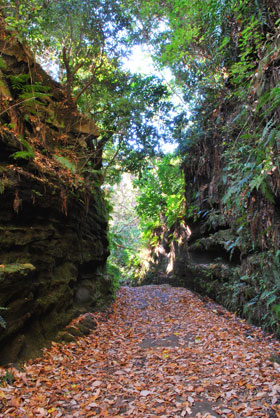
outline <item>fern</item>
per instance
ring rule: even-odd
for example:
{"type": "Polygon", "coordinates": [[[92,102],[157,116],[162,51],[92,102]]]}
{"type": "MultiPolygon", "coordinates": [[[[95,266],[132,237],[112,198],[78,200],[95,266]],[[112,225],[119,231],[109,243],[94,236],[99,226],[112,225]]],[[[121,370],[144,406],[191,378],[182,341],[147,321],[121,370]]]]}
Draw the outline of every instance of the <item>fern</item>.
{"type": "Polygon", "coordinates": [[[49,86],[45,86],[40,83],[36,82],[38,83],[30,84],[29,86],[29,84],[24,86],[24,90],[27,92],[33,92],[31,93],[37,92],[46,93],[51,90],[49,86]]]}
{"type": "Polygon", "coordinates": [[[274,203],[275,203],[275,200],[271,190],[268,184],[264,181],[261,185],[261,191],[264,196],[269,202],[274,203]]]}
{"type": "Polygon", "coordinates": [[[19,95],[21,96],[18,96],[22,99],[27,100],[44,98],[49,97],[49,94],[40,92],[36,92],[32,91],[33,92],[25,92],[19,95]]]}
{"type": "Polygon", "coordinates": [[[17,76],[12,75],[8,76],[10,78],[12,85],[13,88],[18,90],[22,90],[23,89],[23,85],[27,83],[27,82],[30,78],[30,75],[28,74],[21,74],[19,75],[15,75],[17,76]]]}
{"type": "MultiPolygon", "coordinates": [[[[27,83],[30,79],[30,74],[21,74],[16,76],[10,75],[9,77],[11,81],[13,89],[18,90],[19,94],[19,98],[25,100],[30,101],[42,98],[50,97],[49,91],[50,87],[42,85],[41,83],[37,82],[33,84],[27,83]]],[[[1,60],[0,62],[0,69],[1,67],[1,60]]],[[[33,105],[30,102],[29,105],[33,105]]]]}
{"type": "Polygon", "coordinates": [[[14,160],[21,159],[25,159],[30,160],[28,159],[33,159],[35,154],[33,149],[30,145],[25,139],[21,137],[20,140],[21,144],[25,147],[25,150],[16,152],[11,155],[14,160]]]}
{"type": "Polygon", "coordinates": [[[258,102],[257,108],[257,112],[258,111],[262,110],[265,105],[269,106],[264,110],[262,114],[263,116],[267,116],[271,114],[274,110],[278,108],[280,104],[280,88],[278,87],[274,87],[269,91],[264,93],[260,98],[258,102]]]}
{"type": "Polygon", "coordinates": [[[12,158],[15,160],[20,159],[24,159],[28,160],[32,158],[33,158],[33,156],[30,152],[26,151],[21,151],[17,152],[13,154],[12,153],[12,158]]]}
{"type": "Polygon", "coordinates": [[[75,164],[74,164],[66,158],[62,156],[55,155],[54,158],[63,166],[75,173],[76,172],[76,168],[75,164]]]}

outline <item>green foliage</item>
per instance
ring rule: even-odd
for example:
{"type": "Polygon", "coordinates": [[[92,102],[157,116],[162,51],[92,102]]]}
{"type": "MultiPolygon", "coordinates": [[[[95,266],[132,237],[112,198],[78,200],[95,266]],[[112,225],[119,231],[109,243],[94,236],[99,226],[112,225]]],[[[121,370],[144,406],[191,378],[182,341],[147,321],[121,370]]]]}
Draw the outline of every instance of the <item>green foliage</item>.
{"type": "MultiPolygon", "coordinates": [[[[275,312],[277,320],[278,321],[280,321],[280,304],[276,304],[272,306],[272,311],[275,312]]],[[[272,298],[270,299],[274,301],[276,299],[272,298]]],[[[274,297],[276,296],[274,295],[273,295],[274,297]]]]}
{"type": "Polygon", "coordinates": [[[132,261],[139,251],[141,243],[138,217],[135,208],[137,191],[132,185],[133,177],[131,174],[125,173],[121,177],[119,183],[111,187],[106,190],[106,197],[109,202],[110,218],[110,228],[108,234],[110,246],[110,254],[109,262],[111,265],[118,266],[121,276],[119,276],[119,280],[123,282],[130,279],[133,274],[133,269],[134,269],[132,261]]]}
{"type": "Polygon", "coordinates": [[[19,151],[12,154],[11,153],[11,157],[15,160],[20,159],[24,159],[28,160],[33,159],[35,155],[32,147],[24,138],[20,137],[20,141],[23,146],[26,149],[23,151],[19,151]]]}
{"type": "Polygon", "coordinates": [[[122,273],[119,267],[116,263],[109,259],[107,262],[106,267],[106,271],[107,273],[110,277],[112,281],[113,285],[113,291],[116,292],[116,291],[120,286],[121,285],[122,273]]]}
{"type": "Polygon", "coordinates": [[[269,117],[273,111],[277,109],[279,107],[280,103],[280,87],[277,86],[269,90],[262,94],[258,101],[257,109],[255,110],[259,111],[263,111],[262,115],[265,117],[269,117]]]}
{"type": "Polygon", "coordinates": [[[67,158],[62,156],[54,155],[54,158],[63,166],[71,171],[75,173],[76,171],[76,165],[68,159],[67,158]]]}
{"type": "Polygon", "coordinates": [[[49,91],[51,87],[45,86],[38,82],[32,83],[30,79],[30,74],[21,74],[17,75],[9,75],[8,77],[11,81],[12,87],[18,95],[19,98],[22,99],[22,103],[24,103],[24,107],[29,110],[30,113],[37,114],[36,104],[40,103],[40,105],[45,105],[44,99],[48,99],[50,96],[49,91]]]}
{"type": "Polygon", "coordinates": [[[86,109],[91,108],[91,115],[98,124],[102,136],[101,140],[105,139],[106,143],[104,150],[104,166],[110,163],[115,155],[115,159],[106,174],[110,176],[120,169],[125,172],[138,172],[146,163],[146,157],[155,155],[160,149],[159,141],[164,133],[171,142],[171,127],[170,123],[172,106],[169,100],[169,93],[167,88],[158,77],[144,77],[140,75],[130,75],[114,67],[114,78],[107,78],[106,82],[100,81],[91,86],[78,103],[83,113],[86,109]]]}
{"type": "MultiPolygon", "coordinates": [[[[271,16],[270,3],[247,0],[206,1],[174,0],[160,2],[143,0],[139,12],[133,2],[128,0],[130,6],[141,22],[138,35],[152,44],[154,56],[161,67],[168,66],[175,76],[177,85],[182,87],[182,97],[188,109],[176,115],[173,122],[174,136],[179,143],[179,149],[185,156],[185,166],[188,177],[186,206],[188,215],[193,221],[199,216],[208,218],[222,196],[223,208],[219,209],[236,234],[236,238],[226,243],[226,248],[231,255],[237,250],[244,258],[256,252],[256,260],[250,259],[244,265],[248,265],[248,272],[238,270],[228,285],[228,300],[232,309],[239,308],[239,313],[262,323],[268,328],[276,330],[279,335],[279,263],[276,256],[279,244],[278,230],[273,223],[278,220],[277,208],[279,197],[279,77],[274,77],[278,67],[279,53],[278,33],[271,23],[278,16],[271,16]],[[213,149],[218,149],[219,159],[213,154],[213,149]]],[[[151,189],[161,189],[154,179],[149,181],[143,204],[139,204],[140,215],[145,221],[147,237],[156,245],[158,237],[150,231],[164,223],[167,212],[161,209],[165,204],[160,195],[153,195],[151,189]],[[162,211],[163,217],[155,215],[162,211]]],[[[174,198],[170,197],[169,205],[174,198]]]]}
{"type": "Polygon", "coordinates": [[[140,218],[140,225],[142,226],[144,238],[148,239],[151,246],[156,246],[158,238],[154,234],[155,229],[161,225],[166,225],[170,228],[174,223],[183,219],[184,215],[184,181],[182,172],[180,168],[180,158],[170,155],[163,156],[163,158],[151,161],[149,166],[142,172],[140,178],[134,181],[139,189],[139,194],[137,197],[137,212],[140,218]]]}
{"type": "Polygon", "coordinates": [[[6,63],[2,57],[0,57],[0,70],[5,69],[6,69],[7,66],[6,63]]]}
{"type": "MultiPolygon", "coordinates": [[[[263,320],[276,330],[279,317],[278,261],[277,256],[278,241],[273,238],[272,209],[279,199],[278,182],[273,173],[279,172],[279,144],[280,134],[279,117],[280,93],[278,76],[272,77],[272,62],[279,59],[279,36],[271,25],[269,3],[250,0],[201,0],[125,1],[97,0],[22,1],[11,0],[3,3],[10,31],[19,30],[22,39],[27,39],[43,63],[55,62],[55,75],[64,86],[69,100],[77,104],[80,111],[97,122],[100,127],[101,137],[92,143],[93,154],[105,156],[102,176],[113,184],[119,177],[122,170],[140,174],[134,185],[138,186],[137,211],[140,222],[130,223],[135,217],[135,202],[126,208],[121,203],[127,196],[110,200],[116,209],[111,225],[110,238],[111,257],[109,269],[118,282],[120,279],[116,264],[124,277],[138,269],[146,258],[139,256],[141,246],[140,229],[143,237],[152,247],[157,245],[159,237],[156,230],[165,225],[169,228],[186,215],[194,220],[200,217],[211,218],[217,207],[217,197],[222,199],[220,210],[236,232],[236,238],[225,243],[227,251],[232,255],[238,249],[243,256],[258,251],[258,262],[251,260],[247,271],[236,270],[236,276],[226,286],[233,305],[243,307],[240,313],[263,320]],[[121,68],[119,59],[127,46],[136,42],[148,42],[159,68],[168,67],[175,77],[175,86],[184,105],[175,110],[170,101],[170,85],[155,77],[146,77],[129,74],[121,68]],[[161,137],[178,143],[189,174],[186,206],[184,195],[184,181],[180,168],[181,160],[172,156],[162,156],[159,144],[161,137]],[[266,255],[261,251],[270,248],[266,255]]],[[[11,86],[23,101],[43,101],[48,93],[41,85],[32,84],[28,76],[11,76],[11,86]]],[[[24,151],[13,154],[13,158],[34,158],[33,149],[24,141],[24,151]]],[[[74,172],[77,168],[66,157],[56,156],[57,161],[74,172]]],[[[97,178],[101,172],[89,165],[84,169],[97,178]]]]}
{"type": "Polygon", "coordinates": [[[149,35],[149,40],[152,44],[154,54],[160,65],[169,66],[175,75],[177,83],[182,86],[189,98],[194,98],[197,92],[207,86],[221,86],[222,79],[220,70],[224,64],[224,56],[221,50],[229,36],[225,29],[225,22],[232,6],[232,1],[217,2],[212,0],[201,0],[194,2],[190,0],[179,1],[175,0],[160,3],[155,1],[151,2],[146,0],[142,2],[139,16],[145,29],[143,35],[146,40],[149,35]]]}
{"type": "Polygon", "coordinates": [[[258,324],[262,324],[265,329],[274,331],[278,336],[280,335],[279,316],[280,297],[279,272],[280,265],[279,260],[279,256],[272,250],[260,253],[257,253],[249,258],[246,267],[246,272],[242,276],[242,272],[239,267],[229,282],[224,284],[222,287],[227,296],[223,296],[229,309],[236,310],[241,315],[258,324]]]}
{"type": "Polygon", "coordinates": [[[30,79],[30,75],[28,74],[20,74],[18,75],[10,75],[9,78],[11,81],[13,89],[21,91],[26,87],[27,83],[30,79]]]}
{"type": "MultiPolygon", "coordinates": [[[[105,161],[110,167],[111,173],[120,162],[124,171],[138,171],[145,163],[145,155],[154,155],[159,149],[159,139],[165,133],[166,137],[172,138],[169,129],[172,117],[170,113],[172,106],[169,100],[169,92],[167,86],[158,77],[145,77],[138,75],[132,75],[122,69],[120,58],[128,53],[128,41],[135,19],[122,2],[109,0],[61,0],[53,2],[42,0],[23,1],[11,0],[5,6],[6,21],[10,27],[20,32],[21,37],[26,39],[38,58],[48,70],[53,69],[54,75],[64,86],[69,100],[74,100],[81,112],[99,124],[101,135],[96,145],[96,152],[105,150],[107,159],[112,148],[117,149],[117,157],[112,156],[116,164],[111,164],[111,160],[105,161]]],[[[28,76],[15,75],[11,77],[12,86],[24,101],[30,112],[37,113],[36,101],[43,105],[48,93],[39,83],[31,83],[28,76]]],[[[106,175],[110,174],[106,169],[106,175]]]]}

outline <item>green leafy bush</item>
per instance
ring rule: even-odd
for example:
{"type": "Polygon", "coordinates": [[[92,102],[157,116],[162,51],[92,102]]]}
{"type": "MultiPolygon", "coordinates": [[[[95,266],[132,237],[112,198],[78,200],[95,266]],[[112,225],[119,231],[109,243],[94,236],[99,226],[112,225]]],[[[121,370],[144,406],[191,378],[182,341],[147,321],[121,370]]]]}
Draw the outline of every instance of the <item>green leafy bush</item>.
{"type": "Polygon", "coordinates": [[[140,178],[134,182],[139,189],[139,193],[137,197],[137,205],[136,209],[140,219],[140,224],[142,228],[144,237],[149,240],[152,246],[156,245],[156,239],[153,233],[155,229],[162,225],[166,224],[169,228],[179,220],[183,219],[185,214],[184,181],[183,174],[180,167],[181,163],[180,158],[172,155],[167,155],[162,158],[152,161],[150,166],[144,170],[140,178]]]}

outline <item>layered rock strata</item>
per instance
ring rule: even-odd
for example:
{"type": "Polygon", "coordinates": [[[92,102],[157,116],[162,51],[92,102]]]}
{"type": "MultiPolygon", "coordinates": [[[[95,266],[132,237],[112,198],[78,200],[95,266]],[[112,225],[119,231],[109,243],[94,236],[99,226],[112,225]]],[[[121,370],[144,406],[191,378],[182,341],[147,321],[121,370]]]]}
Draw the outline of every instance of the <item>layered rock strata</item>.
{"type": "Polygon", "coordinates": [[[14,362],[34,354],[76,315],[103,307],[112,297],[111,281],[104,272],[108,252],[106,211],[98,174],[101,161],[97,162],[93,143],[99,134],[97,126],[78,112],[74,103],[69,103],[62,87],[56,82],[36,63],[27,47],[19,42],[15,34],[6,31],[2,19],[0,25],[0,79],[0,269],[0,307],[6,309],[0,311],[2,317],[0,331],[0,363],[14,362]],[[90,141],[91,151],[86,147],[90,141]]]}

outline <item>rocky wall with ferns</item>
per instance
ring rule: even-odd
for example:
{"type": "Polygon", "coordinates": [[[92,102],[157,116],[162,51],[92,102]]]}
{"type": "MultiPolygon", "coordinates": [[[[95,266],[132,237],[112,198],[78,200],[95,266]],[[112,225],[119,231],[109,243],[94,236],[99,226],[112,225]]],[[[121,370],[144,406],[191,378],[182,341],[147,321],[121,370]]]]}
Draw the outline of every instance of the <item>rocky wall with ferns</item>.
{"type": "MultiPolygon", "coordinates": [[[[174,66],[181,83],[185,80],[186,90],[192,88],[191,80],[196,89],[195,100],[188,124],[184,124],[179,133],[180,151],[184,157],[183,168],[185,177],[186,215],[182,231],[174,239],[174,228],[168,231],[163,227],[158,247],[152,250],[152,269],[158,265],[159,256],[167,259],[165,266],[173,260],[172,271],[164,271],[166,280],[189,287],[212,298],[238,314],[280,335],[280,282],[279,278],[280,264],[280,145],[280,22],[279,5],[277,1],[263,1],[257,2],[245,1],[231,2],[225,14],[220,27],[217,21],[209,40],[207,31],[201,38],[209,49],[194,56],[193,73],[187,78],[189,71],[177,57],[174,66]],[[216,44],[209,45],[210,39],[216,39],[216,44]],[[164,250],[158,255],[164,241],[164,250]]],[[[190,44],[197,53],[196,44],[190,44]]],[[[220,7],[210,2],[215,9],[220,7]]],[[[177,20],[173,25],[176,31],[177,20]]]]}
{"type": "Polygon", "coordinates": [[[5,29],[4,20],[0,21],[0,122],[0,308],[0,355],[1,363],[14,362],[38,353],[38,349],[51,339],[77,314],[100,308],[111,300],[112,288],[110,280],[104,270],[108,252],[106,210],[100,186],[99,172],[100,162],[94,151],[93,141],[99,134],[95,123],[81,115],[58,83],[52,80],[36,62],[27,47],[19,42],[15,33],[5,29]],[[86,145],[90,140],[92,144],[90,151],[86,145]]]}
{"type": "Polygon", "coordinates": [[[216,98],[212,100],[213,91],[208,92],[202,107],[196,111],[203,111],[204,116],[200,118],[200,129],[203,133],[197,141],[187,149],[184,166],[187,202],[187,221],[193,233],[188,240],[188,260],[183,267],[192,273],[194,282],[192,286],[197,290],[204,292],[232,310],[269,330],[280,334],[280,283],[279,279],[280,263],[279,252],[280,234],[280,162],[279,158],[280,130],[280,115],[279,111],[280,99],[280,38],[279,29],[267,26],[265,30],[260,36],[256,50],[247,54],[241,50],[244,58],[243,62],[237,60],[222,90],[215,94],[216,98]]]}

